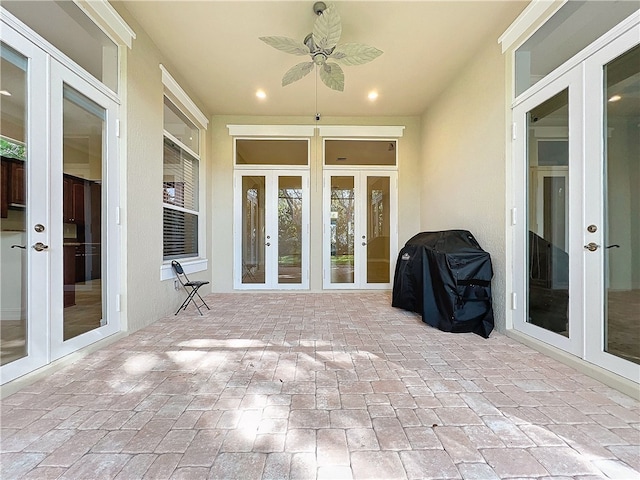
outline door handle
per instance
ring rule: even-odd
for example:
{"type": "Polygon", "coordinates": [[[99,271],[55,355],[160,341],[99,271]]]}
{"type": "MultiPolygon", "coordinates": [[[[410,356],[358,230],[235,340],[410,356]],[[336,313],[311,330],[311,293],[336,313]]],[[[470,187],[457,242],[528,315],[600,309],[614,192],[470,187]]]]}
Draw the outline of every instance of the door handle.
{"type": "Polygon", "coordinates": [[[45,250],[49,248],[49,246],[44,244],[41,242],[37,242],[31,247],[33,248],[37,251],[39,252],[45,250]]]}
{"type": "Polygon", "coordinates": [[[10,248],[15,248],[26,249],[26,246],[18,245],[14,244],[13,246],[12,244],[10,248]]]}
{"type": "Polygon", "coordinates": [[[605,247],[606,249],[615,248],[620,248],[620,245],[616,244],[611,244],[613,245],[609,245],[605,247]]]}
{"type": "Polygon", "coordinates": [[[270,246],[271,245],[269,241],[268,243],[267,241],[266,246],[270,246]]]}
{"type": "Polygon", "coordinates": [[[593,242],[591,242],[584,246],[584,248],[592,252],[596,251],[600,246],[593,242]]]}

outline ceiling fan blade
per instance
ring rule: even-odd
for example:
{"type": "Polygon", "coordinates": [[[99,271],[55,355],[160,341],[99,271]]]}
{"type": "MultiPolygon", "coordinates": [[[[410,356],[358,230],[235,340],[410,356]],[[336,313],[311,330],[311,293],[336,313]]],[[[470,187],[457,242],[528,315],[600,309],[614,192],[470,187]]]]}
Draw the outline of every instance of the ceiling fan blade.
{"type": "Polygon", "coordinates": [[[328,87],[334,90],[340,91],[344,91],[344,73],[342,69],[338,64],[329,62],[324,64],[320,69],[320,77],[324,84],[328,87]]]}
{"type": "Polygon", "coordinates": [[[259,37],[259,39],[276,49],[288,53],[296,55],[309,55],[310,51],[308,47],[304,44],[288,37],[278,36],[268,36],[264,37],[259,37]]]}
{"type": "Polygon", "coordinates": [[[365,64],[373,60],[382,54],[382,51],[374,47],[356,43],[345,43],[347,44],[338,45],[329,56],[332,59],[339,61],[343,64],[348,66],[365,64]]]}
{"type": "Polygon", "coordinates": [[[304,62],[296,65],[287,71],[283,77],[282,82],[282,86],[288,85],[302,78],[311,72],[314,66],[314,62],[304,62]]]}
{"type": "Polygon", "coordinates": [[[314,24],[313,33],[313,39],[317,47],[321,50],[330,50],[336,46],[341,36],[341,20],[337,11],[333,5],[329,5],[317,18],[314,24]]]}

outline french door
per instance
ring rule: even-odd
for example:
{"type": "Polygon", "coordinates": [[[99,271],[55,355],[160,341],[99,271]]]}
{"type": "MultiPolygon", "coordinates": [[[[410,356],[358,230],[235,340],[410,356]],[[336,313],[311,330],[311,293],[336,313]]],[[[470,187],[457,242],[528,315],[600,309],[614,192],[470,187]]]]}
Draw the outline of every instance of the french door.
{"type": "Polygon", "coordinates": [[[585,62],[585,78],[592,80],[592,90],[600,95],[586,95],[585,121],[587,131],[599,132],[599,135],[588,135],[585,139],[585,160],[587,167],[585,178],[585,258],[585,311],[598,313],[586,315],[585,359],[640,383],[640,52],[639,35],[640,27],[635,28],[600,50],[585,62]]]}
{"type": "Polygon", "coordinates": [[[395,251],[397,253],[397,171],[366,171],[335,170],[325,170],[323,186],[324,201],[323,236],[323,287],[329,289],[391,289],[395,251]]]}
{"type": "Polygon", "coordinates": [[[234,226],[235,249],[234,268],[234,287],[238,289],[309,289],[309,174],[307,170],[268,170],[236,170],[234,182],[235,199],[234,226]]]}
{"type": "Polygon", "coordinates": [[[116,311],[117,249],[113,231],[107,232],[108,215],[115,210],[108,207],[107,198],[115,198],[117,181],[115,126],[118,106],[114,100],[52,57],[44,49],[3,23],[0,51],[1,55],[2,115],[0,126],[0,153],[2,157],[1,218],[2,291],[0,325],[1,382],[5,383],[118,331],[119,323],[116,311]]]}
{"type": "Polygon", "coordinates": [[[514,278],[516,296],[514,323],[516,329],[634,381],[640,381],[640,196],[640,142],[637,127],[640,115],[637,93],[640,89],[640,49],[636,30],[630,30],[523,100],[513,110],[515,129],[514,149],[516,188],[516,220],[515,253],[521,267],[514,278]]]}

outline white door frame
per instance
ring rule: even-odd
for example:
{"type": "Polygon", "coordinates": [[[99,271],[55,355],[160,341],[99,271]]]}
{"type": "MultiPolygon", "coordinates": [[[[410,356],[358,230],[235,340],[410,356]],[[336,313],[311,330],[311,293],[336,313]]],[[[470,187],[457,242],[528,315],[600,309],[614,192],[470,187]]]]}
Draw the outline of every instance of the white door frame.
{"type": "Polygon", "coordinates": [[[391,289],[395,267],[398,238],[398,195],[397,170],[370,168],[325,168],[323,172],[323,289],[361,289],[382,290],[391,289]],[[354,178],[354,283],[331,283],[331,176],[345,176],[354,178]],[[365,238],[367,229],[367,180],[369,176],[389,177],[390,201],[389,277],[389,283],[367,283],[367,262],[366,247],[369,239],[365,238]]]}
{"type": "Polygon", "coordinates": [[[300,168],[237,168],[234,173],[234,288],[240,290],[304,290],[309,288],[310,226],[310,179],[308,167],[300,168]],[[278,261],[279,243],[278,226],[279,222],[278,211],[278,178],[287,176],[301,177],[302,185],[302,236],[301,283],[279,283],[278,274],[278,261]],[[242,180],[244,176],[259,176],[265,178],[265,235],[269,235],[268,245],[265,249],[265,283],[243,283],[243,276],[247,267],[243,265],[242,236],[243,215],[242,180]]]}

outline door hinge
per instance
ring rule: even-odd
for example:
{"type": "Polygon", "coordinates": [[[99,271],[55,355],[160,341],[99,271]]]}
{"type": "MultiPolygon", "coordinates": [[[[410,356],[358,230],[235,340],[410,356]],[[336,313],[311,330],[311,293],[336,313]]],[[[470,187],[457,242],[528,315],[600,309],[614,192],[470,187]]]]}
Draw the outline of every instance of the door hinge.
{"type": "Polygon", "coordinates": [[[121,223],[121,211],[120,207],[116,207],[115,212],[115,221],[117,225],[120,225],[121,223]]]}
{"type": "Polygon", "coordinates": [[[514,121],[512,124],[512,140],[516,140],[517,136],[517,125],[514,121]]]}
{"type": "Polygon", "coordinates": [[[514,206],[511,210],[511,225],[513,226],[517,224],[517,208],[515,207],[514,206]]]}
{"type": "Polygon", "coordinates": [[[513,310],[517,310],[517,294],[516,292],[512,292],[511,297],[511,309],[513,310]]]}
{"type": "Polygon", "coordinates": [[[116,303],[115,308],[117,312],[120,312],[121,310],[121,296],[122,295],[118,294],[116,296],[116,303]]]}
{"type": "Polygon", "coordinates": [[[120,138],[120,120],[118,119],[116,119],[116,137],[120,138]]]}

